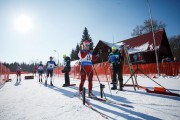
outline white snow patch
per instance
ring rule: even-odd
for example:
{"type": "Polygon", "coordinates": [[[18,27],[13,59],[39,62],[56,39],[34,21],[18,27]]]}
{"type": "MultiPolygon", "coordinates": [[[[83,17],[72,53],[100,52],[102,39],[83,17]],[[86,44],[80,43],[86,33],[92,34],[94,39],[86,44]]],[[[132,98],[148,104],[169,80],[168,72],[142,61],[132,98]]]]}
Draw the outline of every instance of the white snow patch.
{"type": "Polygon", "coordinates": [[[155,50],[153,48],[153,44],[149,45],[150,50],[155,50]]]}
{"type": "MultiPolygon", "coordinates": [[[[57,77],[53,78],[54,87],[48,86],[47,87],[42,84],[38,83],[38,76],[33,80],[24,80],[23,78],[21,83],[16,83],[15,75],[11,75],[10,78],[15,78],[11,82],[7,82],[0,90],[0,119],[3,120],[67,120],[104,120],[104,118],[98,113],[94,111],[83,105],[81,101],[77,97],[73,96],[78,92],[78,87],[81,80],[75,79],[71,79],[71,83],[75,83],[77,86],[67,87],[61,87],[64,83],[64,77],[57,77]]],[[[157,120],[163,119],[170,120],[179,120],[180,116],[180,97],[177,97],[162,95],[147,93],[141,89],[134,91],[133,87],[124,87],[124,91],[120,91],[116,94],[117,90],[113,91],[111,96],[107,82],[102,82],[102,84],[105,84],[104,92],[105,92],[107,98],[116,102],[131,105],[135,108],[130,108],[112,104],[104,103],[86,98],[93,107],[94,108],[108,116],[110,120],[128,120],[126,119],[157,120]]],[[[154,80],[172,92],[180,94],[180,81],[179,77],[160,77],[154,80]]],[[[137,81],[139,85],[147,87],[151,89],[153,87],[158,86],[155,82],[144,76],[139,76],[138,74],[137,81]]],[[[93,92],[96,96],[100,96],[99,88],[99,84],[97,81],[93,81],[93,92]]],[[[124,83],[129,79],[129,75],[124,77],[124,83]]],[[[130,79],[127,84],[133,84],[130,79]]],[[[87,80],[84,86],[88,88],[87,80]]],[[[24,75],[21,77],[24,78],[24,75]]]]}
{"type": "Polygon", "coordinates": [[[103,42],[108,46],[111,48],[114,46],[115,47],[118,49],[122,48],[121,47],[121,45],[119,44],[107,43],[109,42],[101,41],[103,42]]]}
{"type": "Polygon", "coordinates": [[[124,42],[120,42],[115,44],[121,46],[125,44],[124,42]]]}
{"type": "Polygon", "coordinates": [[[147,50],[149,46],[149,42],[146,42],[145,44],[132,48],[128,49],[128,53],[130,53],[130,54],[144,51],[148,51],[147,50]]]}
{"type": "Polygon", "coordinates": [[[71,61],[71,66],[78,66],[79,64],[79,60],[73,60],[75,61],[71,61]]]}

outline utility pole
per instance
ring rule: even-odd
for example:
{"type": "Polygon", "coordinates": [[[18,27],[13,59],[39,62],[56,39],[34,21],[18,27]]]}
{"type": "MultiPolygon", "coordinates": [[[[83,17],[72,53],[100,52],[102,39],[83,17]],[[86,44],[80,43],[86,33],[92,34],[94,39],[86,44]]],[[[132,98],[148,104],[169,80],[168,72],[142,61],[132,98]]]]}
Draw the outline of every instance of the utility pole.
{"type": "Polygon", "coordinates": [[[147,0],[148,8],[149,8],[149,12],[151,23],[152,35],[153,33],[154,46],[156,59],[157,70],[159,77],[160,75],[159,65],[158,56],[157,49],[155,37],[153,24],[152,17],[152,15],[150,5],[149,0],[147,0]]]}

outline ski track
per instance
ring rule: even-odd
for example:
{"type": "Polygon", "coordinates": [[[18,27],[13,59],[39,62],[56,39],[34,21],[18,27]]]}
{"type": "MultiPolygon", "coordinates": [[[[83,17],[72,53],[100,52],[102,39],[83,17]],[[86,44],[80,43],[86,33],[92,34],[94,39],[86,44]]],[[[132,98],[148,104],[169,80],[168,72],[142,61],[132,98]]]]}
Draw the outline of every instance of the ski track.
{"type": "MultiPolygon", "coordinates": [[[[55,120],[59,119],[64,120],[105,120],[102,116],[96,112],[83,105],[81,100],[74,96],[78,92],[78,88],[80,80],[76,80],[71,79],[71,83],[77,86],[63,87],[62,86],[64,83],[64,77],[54,77],[54,87],[48,85],[47,87],[42,84],[39,84],[37,77],[33,80],[24,80],[24,74],[20,83],[16,83],[16,79],[13,79],[11,82],[8,82],[0,88],[0,120],[55,120]]],[[[180,97],[169,96],[147,93],[144,90],[140,89],[136,91],[131,87],[125,87],[124,91],[120,91],[116,94],[117,91],[111,91],[113,95],[111,96],[107,82],[102,82],[106,86],[104,90],[108,99],[120,103],[132,105],[135,108],[130,108],[108,103],[104,103],[96,100],[88,99],[87,100],[94,108],[108,116],[110,120],[121,120],[126,119],[140,120],[145,119],[152,120],[158,120],[162,119],[171,120],[178,120],[180,117],[180,97]]],[[[178,77],[160,77],[155,80],[159,83],[173,92],[180,94],[180,81],[178,77]]],[[[154,82],[143,76],[138,76],[138,84],[147,87],[151,88],[157,86],[154,82]]],[[[96,81],[94,81],[93,93],[100,98],[99,87],[99,83],[96,81]]],[[[128,76],[124,76],[124,83],[130,77],[128,76]]],[[[87,88],[88,81],[85,81],[85,87],[87,88]]],[[[9,77],[14,78],[14,74],[9,77]]],[[[131,81],[127,82],[131,84],[131,81]]],[[[86,94],[88,91],[86,89],[86,94]]]]}

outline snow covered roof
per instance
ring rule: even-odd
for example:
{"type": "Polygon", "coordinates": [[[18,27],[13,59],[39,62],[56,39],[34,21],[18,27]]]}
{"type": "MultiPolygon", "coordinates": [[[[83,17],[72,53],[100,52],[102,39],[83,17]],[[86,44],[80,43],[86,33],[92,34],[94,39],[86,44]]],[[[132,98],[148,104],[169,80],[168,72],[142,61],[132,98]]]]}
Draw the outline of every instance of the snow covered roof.
{"type": "MultiPolygon", "coordinates": [[[[117,47],[118,49],[122,46],[124,45],[128,47],[128,51],[131,55],[133,53],[142,52],[153,51],[154,49],[154,42],[152,33],[153,32],[149,33],[139,36],[125,40],[118,42],[114,44],[113,43],[109,43],[105,41],[100,40],[101,44],[104,44],[109,47],[111,48],[113,46],[117,47]]],[[[159,48],[162,40],[164,30],[163,29],[161,30],[155,31],[155,37],[156,43],[156,47],[159,48]]],[[[103,45],[99,45],[101,46],[103,45]]]]}
{"type": "Polygon", "coordinates": [[[114,43],[116,44],[106,42],[101,40],[101,41],[109,47],[110,47],[110,48],[114,46],[119,49],[121,45],[114,43]]]}
{"type": "MultiPolygon", "coordinates": [[[[130,53],[142,52],[153,51],[154,49],[154,44],[153,35],[151,31],[150,33],[149,33],[139,36],[125,40],[118,42],[117,45],[124,45],[128,47],[129,48],[128,51],[130,53]]],[[[156,47],[159,48],[161,43],[164,31],[162,28],[161,30],[155,31],[155,37],[156,43],[156,47]]]]}
{"type": "MultiPolygon", "coordinates": [[[[128,49],[128,53],[132,55],[133,54],[138,52],[142,52],[146,59],[146,63],[155,63],[156,61],[155,55],[154,49],[155,51],[153,35],[151,31],[150,33],[144,34],[136,37],[121,41],[118,42],[113,44],[114,43],[110,43],[100,40],[99,41],[93,51],[93,54],[97,54],[100,52],[104,62],[108,60],[108,56],[112,46],[116,46],[119,49],[121,49],[121,46],[126,46],[128,49]]],[[[162,30],[155,31],[155,35],[156,47],[158,49],[159,53],[159,60],[160,62],[162,58],[165,54],[165,56],[170,56],[172,59],[173,57],[168,40],[166,34],[165,30],[164,29],[160,29],[162,30]]],[[[98,60],[100,61],[94,62],[95,63],[99,63],[103,61],[98,60]]]]}

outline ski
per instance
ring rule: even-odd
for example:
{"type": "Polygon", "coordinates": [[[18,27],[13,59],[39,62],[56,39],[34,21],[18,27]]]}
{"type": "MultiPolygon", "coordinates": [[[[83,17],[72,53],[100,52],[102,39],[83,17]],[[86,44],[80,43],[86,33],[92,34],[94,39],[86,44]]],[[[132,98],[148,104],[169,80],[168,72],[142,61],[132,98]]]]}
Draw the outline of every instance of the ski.
{"type": "Polygon", "coordinates": [[[135,107],[132,106],[127,104],[119,103],[116,102],[111,100],[101,98],[94,96],[96,97],[87,97],[94,100],[98,100],[98,101],[107,103],[112,104],[114,104],[126,107],[133,108],[135,107]]]}
{"type": "MultiPolygon", "coordinates": [[[[94,108],[89,102],[85,100],[85,105],[92,110],[100,114],[103,118],[108,119],[108,116],[94,108]]],[[[77,97],[83,102],[83,99],[81,95],[76,95],[78,94],[74,95],[77,97]]]]}
{"type": "Polygon", "coordinates": [[[77,84],[73,84],[65,85],[65,84],[61,87],[65,87],[74,86],[77,84]]]}

